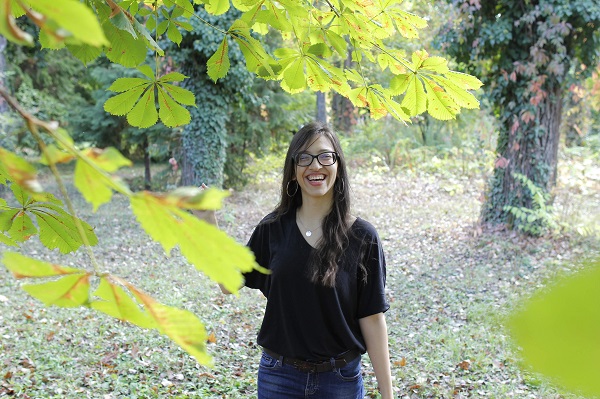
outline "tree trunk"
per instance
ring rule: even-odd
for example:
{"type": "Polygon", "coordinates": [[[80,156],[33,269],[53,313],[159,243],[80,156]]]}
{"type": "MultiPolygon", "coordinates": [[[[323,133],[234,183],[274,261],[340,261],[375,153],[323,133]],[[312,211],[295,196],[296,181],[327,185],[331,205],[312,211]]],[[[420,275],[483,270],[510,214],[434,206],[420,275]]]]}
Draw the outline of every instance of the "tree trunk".
{"type": "Polygon", "coordinates": [[[316,92],[316,97],[317,99],[316,104],[316,108],[317,120],[327,124],[326,98],[324,92],[320,92],[316,92]]]}
{"type": "Polygon", "coordinates": [[[149,146],[148,137],[146,136],[143,143],[144,159],[145,172],[144,175],[144,186],[146,190],[151,190],[151,168],[150,170],[151,163],[149,151],[149,146]]]}
{"type": "MultiPolygon", "coordinates": [[[[332,123],[335,130],[343,133],[351,134],[357,124],[358,116],[357,110],[350,100],[333,91],[331,104],[332,112],[332,123]]],[[[346,59],[344,61],[344,68],[351,68],[353,63],[352,60],[352,47],[348,43],[348,51],[346,59]]]]}
{"type": "Polygon", "coordinates": [[[534,121],[530,123],[525,122],[516,115],[503,123],[499,135],[497,152],[498,156],[495,166],[494,174],[489,185],[484,206],[482,210],[482,218],[484,222],[506,224],[510,225],[518,223],[505,208],[507,206],[532,208],[533,200],[530,191],[519,181],[515,177],[515,172],[524,175],[532,182],[549,194],[556,184],[557,176],[558,147],[560,138],[560,125],[562,113],[562,90],[557,83],[547,93],[547,97],[536,106],[537,114],[534,121]]]}

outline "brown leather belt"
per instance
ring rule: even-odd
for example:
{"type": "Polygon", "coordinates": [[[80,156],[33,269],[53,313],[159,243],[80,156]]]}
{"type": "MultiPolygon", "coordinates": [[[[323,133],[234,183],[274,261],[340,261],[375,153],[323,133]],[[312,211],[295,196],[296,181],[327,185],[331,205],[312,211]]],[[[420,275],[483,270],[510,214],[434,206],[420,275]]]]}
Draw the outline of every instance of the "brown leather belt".
{"type": "Polygon", "coordinates": [[[313,362],[283,356],[272,351],[266,348],[263,348],[264,352],[271,357],[275,359],[282,359],[282,363],[289,365],[303,372],[314,373],[328,372],[338,368],[342,368],[350,362],[360,356],[360,352],[356,350],[350,350],[339,357],[335,358],[333,362],[329,361],[313,362]]]}

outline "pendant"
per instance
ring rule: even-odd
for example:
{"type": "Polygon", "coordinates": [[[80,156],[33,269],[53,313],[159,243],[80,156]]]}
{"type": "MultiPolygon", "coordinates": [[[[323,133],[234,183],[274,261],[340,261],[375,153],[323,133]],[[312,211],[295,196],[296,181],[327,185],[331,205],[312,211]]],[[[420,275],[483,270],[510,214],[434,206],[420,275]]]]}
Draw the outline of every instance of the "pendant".
{"type": "Polygon", "coordinates": [[[308,238],[309,237],[312,235],[312,231],[308,230],[305,232],[305,234],[308,238]]]}

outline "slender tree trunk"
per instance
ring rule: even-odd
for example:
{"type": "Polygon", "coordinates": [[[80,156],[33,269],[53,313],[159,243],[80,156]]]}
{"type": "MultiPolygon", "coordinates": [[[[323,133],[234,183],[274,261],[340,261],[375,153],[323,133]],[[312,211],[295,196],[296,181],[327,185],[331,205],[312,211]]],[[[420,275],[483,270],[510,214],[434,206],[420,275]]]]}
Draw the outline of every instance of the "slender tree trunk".
{"type": "Polygon", "coordinates": [[[151,188],[151,161],[149,151],[149,145],[148,138],[147,135],[144,139],[143,145],[144,155],[144,164],[145,168],[144,179],[144,186],[146,190],[150,190],[151,188]]]}
{"type": "MultiPolygon", "coordinates": [[[[335,130],[349,134],[353,132],[354,128],[357,124],[358,116],[357,110],[350,100],[333,91],[331,104],[332,112],[332,123],[335,130]]],[[[348,42],[348,51],[346,59],[344,61],[344,68],[351,68],[353,63],[352,60],[352,53],[353,49],[348,42]]]]}
{"type": "Polygon", "coordinates": [[[322,122],[327,123],[326,99],[325,94],[326,93],[320,91],[316,93],[317,102],[316,100],[316,108],[317,120],[322,122]]]}
{"type": "Polygon", "coordinates": [[[526,123],[516,115],[504,122],[499,135],[497,152],[498,156],[495,166],[495,170],[487,191],[486,200],[482,210],[482,221],[496,224],[510,224],[517,223],[505,209],[507,206],[532,208],[533,200],[529,191],[515,177],[515,172],[524,175],[537,186],[550,193],[556,184],[557,176],[558,147],[560,139],[560,127],[562,112],[562,91],[558,84],[551,89],[547,91],[547,97],[538,104],[535,120],[530,123],[526,123]]]}

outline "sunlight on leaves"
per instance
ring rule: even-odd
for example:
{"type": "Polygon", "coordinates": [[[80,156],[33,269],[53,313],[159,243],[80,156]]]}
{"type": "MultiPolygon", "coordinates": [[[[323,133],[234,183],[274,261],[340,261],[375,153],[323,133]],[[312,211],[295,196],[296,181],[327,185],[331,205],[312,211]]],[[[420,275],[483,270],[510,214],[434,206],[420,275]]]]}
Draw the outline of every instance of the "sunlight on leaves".
{"type": "Polygon", "coordinates": [[[182,254],[199,270],[215,281],[222,284],[232,292],[236,292],[243,285],[243,279],[240,273],[252,270],[256,265],[251,251],[214,226],[170,204],[168,200],[148,192],[135,193],[131,199],[132,209],[140,224],[149,235],[163,246],[164,250],[168,253],[178,244],[182,254]]]}

